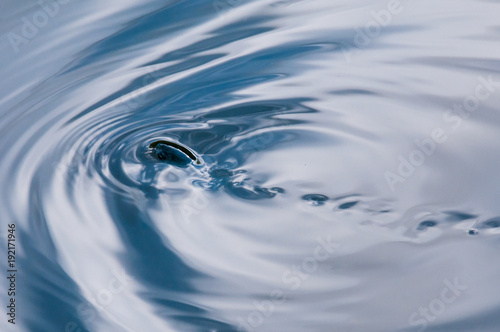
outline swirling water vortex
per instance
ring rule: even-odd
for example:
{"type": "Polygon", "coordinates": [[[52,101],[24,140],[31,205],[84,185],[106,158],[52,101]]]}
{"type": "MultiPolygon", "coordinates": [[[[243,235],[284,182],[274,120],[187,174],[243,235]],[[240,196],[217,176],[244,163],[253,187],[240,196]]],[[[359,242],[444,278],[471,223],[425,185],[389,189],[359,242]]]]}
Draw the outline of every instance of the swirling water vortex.
{"type": "Polygon", "coordinates": [[[2,30],[4,34],[1,75],[10,78],[1,83],[1,221],[15,222],[19,230],[19,323],[26,331],[404,331],[426,326],[428,331],[471,331],[480,322],[486,331],[497,327],[498,295],[492,287],[499,273],[492,249],[498,244],[497,165],[494,158],[498,136],[498,95],[494,89],[477,110],[458,118],[443,118],[441,110],[465,99],[489,75],[498,75],[497,3],[459,0],[451,6],[462,9],[449,12],[427,2],[408,3],[373,35],[359,33],[358,27],[373,21],[372,11],[380,17],[388,5],[354,1],[127,1],[116,3],[99,1],[3,4],[2,30]],[[385,175],[389,171],[401,177],[400,167],[430,136],[434,128],[445,128],[448,139],[393,190],[385,175]],[[201,162],[180,166],[157,159],[149,146],[156,141],[171,141],[194,152],[201,162]],[[418,313],[421,306],[433,308],[447,282],[457,280],[466,290],[430,320],[418,313]],[[475,174],[475,164],[481,164],[482,174],[475,174]]]}

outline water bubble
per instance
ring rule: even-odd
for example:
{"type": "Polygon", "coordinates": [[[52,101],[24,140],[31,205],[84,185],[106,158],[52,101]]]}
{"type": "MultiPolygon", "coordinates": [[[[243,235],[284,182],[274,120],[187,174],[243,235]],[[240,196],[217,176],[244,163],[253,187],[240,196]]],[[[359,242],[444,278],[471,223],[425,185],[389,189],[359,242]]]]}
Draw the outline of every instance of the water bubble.
{"type": "Polygon", "coordinates": [[[327,196],[320,194],[308,194],[303,196],[302,195],[302,199],[306,201],[311,203],[313,205],[319,206],[324,204],[329,198],[327,196]]]}
{"type": "Polygon", "coordinates": [[[482,228],[499,228],[500,226],[500,218],[494,218],[489,220],[488,220],[483,223],[482,228]]]}
{"type": "Polygon", "coordinates": [[[425,230],[427,228],[433,227],[437,225],[437,222],[430,220],[427,220],[420,222],[417,228],[417,230],[425,230]]]}
{"type": "Polygon", "coordinates": [[[285,190],[283,188],[279,187],[273,187],[269,190],[274,191],[277,193],[285,193],[285,190]]]}
{"type": "Polygon", "coordinates": [[[348,209],[358,204],[358,201],[355,201],[351,202],[347,202],[342,204],[337,207],[340,209],[348,209]]]}

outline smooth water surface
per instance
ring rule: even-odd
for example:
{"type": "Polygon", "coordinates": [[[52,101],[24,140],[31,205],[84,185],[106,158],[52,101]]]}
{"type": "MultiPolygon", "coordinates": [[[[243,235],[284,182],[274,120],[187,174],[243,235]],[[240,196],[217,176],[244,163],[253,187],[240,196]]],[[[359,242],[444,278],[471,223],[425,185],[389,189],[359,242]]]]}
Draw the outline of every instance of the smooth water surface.
{"type": "MultiPolygon", "coordinates": [[[[67,1],[0,0],[0,213],[2,242],[7,240],[7,224],[17,224],[17,323],[9,324],[3,309],[1,331],[71,332],[96,331],[383,331],[496,331],[500,329],[500,203],[499,148],[500,136],[500,2],[481,0],[430,1],[304,0],[67,1]]],[[[6,290],[7,255],[2,244],[2,308],[9,302],[6,290]]]]}

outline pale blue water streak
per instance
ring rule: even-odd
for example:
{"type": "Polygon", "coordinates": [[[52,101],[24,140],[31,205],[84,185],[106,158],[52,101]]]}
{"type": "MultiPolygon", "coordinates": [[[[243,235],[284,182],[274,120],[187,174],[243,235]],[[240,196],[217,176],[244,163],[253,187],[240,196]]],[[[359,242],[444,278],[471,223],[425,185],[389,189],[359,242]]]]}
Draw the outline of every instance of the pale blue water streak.
{"type": "MultiPolygon", "coordinates": [[[[255,1],[212,0],[170,1],[1,1],[0,6],[0,213],[2,242],[7,238],[7,224],[16,223],[18,240],[17,319],[15,327],[3,316],[1,331],[498,331],[500,324],[500,291],[496,286],[500,273],[498,256],[500,224],[498,160],[500,83],[499,2],[489,1],[329,1],[325,0],[255,1]],[[191,150],[195,159],[164,146],[162,156],[149,145],[163,139],[191,150]]],[[[1,303],[8,303],[6,278],[2,278],[1,303]]],[[[7,271],[6,244],[2,248],[1,271],[7,271]]]]}

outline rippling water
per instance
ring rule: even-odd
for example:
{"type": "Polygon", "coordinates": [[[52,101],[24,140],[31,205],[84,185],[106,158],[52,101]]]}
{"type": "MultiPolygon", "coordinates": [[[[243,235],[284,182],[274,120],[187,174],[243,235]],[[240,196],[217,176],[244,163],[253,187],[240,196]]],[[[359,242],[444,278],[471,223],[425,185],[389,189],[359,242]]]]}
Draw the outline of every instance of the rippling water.
{"type": "MultiPolygon", "coordinates": [[[[2,254],[6,248],[7,224],[15,223],[17,235],[16,326],[7,322],[8,316],[2,313],[2,331],[495,331],[500,327],[500,263],[496,251],[500,246],[499,168],[500,2],[463,0],[448,1],[206,0],[174,1],[0,1],[0,161],[2,254]]],[[[8,304],[6,277],[2,277],[2,307],[8,304]]],[[[7,252],[1,258],[3,272],[7,270],[7,252]]]]}

